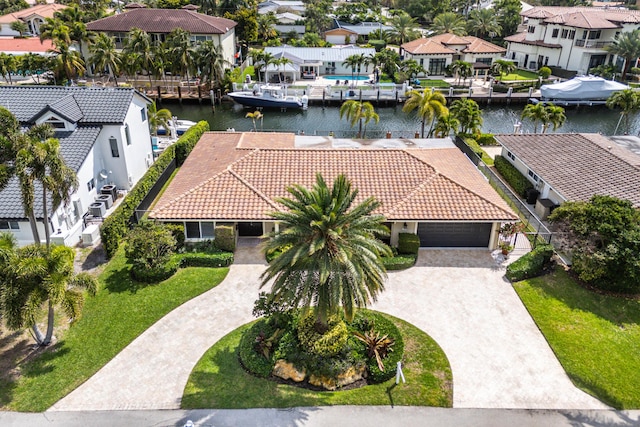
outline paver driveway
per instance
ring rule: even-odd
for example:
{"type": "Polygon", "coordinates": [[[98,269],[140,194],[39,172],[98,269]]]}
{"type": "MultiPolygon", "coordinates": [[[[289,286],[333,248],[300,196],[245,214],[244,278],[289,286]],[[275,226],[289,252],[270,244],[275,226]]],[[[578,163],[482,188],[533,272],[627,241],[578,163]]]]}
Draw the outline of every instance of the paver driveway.
{"type": "MultiPolygon", "coordinates": [[[[487,251],[448,250],[425,250],[420,253],[418,266],[402,272],[390,273],[386,289],[374,308],[407,320],[427,332],[442,346],[452,366],[454,387],[454,407],[517,408],[605,408],[603,404],[573,386],[512,288],[503,278],[503,269],[498,268],[487,251]]],[[[73,392],[54,405],[50,410],[172,409],[179,407],[183,390],[192,368],[205,351],[227,333],[252,319],[251,310],[258,293],[259,276],[265,267],[262,258],[254,248],[240,248],[229,275],[219,286],[179,307],[159,321],[127,347],[95,375],[73,392]]]]}

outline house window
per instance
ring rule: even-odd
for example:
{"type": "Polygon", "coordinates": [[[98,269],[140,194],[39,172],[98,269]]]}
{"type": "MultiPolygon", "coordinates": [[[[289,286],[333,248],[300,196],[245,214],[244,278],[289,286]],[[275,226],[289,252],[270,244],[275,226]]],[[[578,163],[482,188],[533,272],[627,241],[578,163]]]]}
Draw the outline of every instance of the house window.
{"type": "Polygon", "coordinates": [[[201,233],[201,237],[204,238],[213,239],[214,237],[214,223],[212,222],[202,222],[200,223],[201,233]]]}
{"type": "Polygon", "coordinates": [[[530,25],[529,27],[528,25],[528,33],[534,33],[535,31],[535,26],[530,25]]]}
{"type": "Polygon", "coordinates": [[[576,30],[570,30],[569,33],[568,38],[570,39],[574,39],[575,37],[576,30]]]}
{"type": "Polygon", "coordinates": [[[493,58],[489,57],[487,58],[476,58],[476,62],[488,65],[491,65],[492,63],[493,58]]]}
{"type": "Polygon", "coordinates": [[[588,38],[591,40],[598,39],[601,37],[601,30],[596,30],[594,31],[590,31],[589,34],[588,38]]]}
{"type": "Polygon", "coordinates": [[[568,38],[569,30],[567,29],[563,29],[561,34],[561,38],[565,39],[568,38]]]}
{"type": "Polygon", "coordinates": [[[435,59],[430,59],[429,64],[429,74],[434,75],[443,75],[445,72],[446,62],[446,58],[437,58],[435,59]]]}
{"type": "Polygon", "coordinates": [[[143,108],[139,111],[141,111],[141,118],[143,122],[147,120],[146,111],[146,110],[147,109],[143,108]]]}
{"type": "Polygon", "coordinates": [[[507,157],[515,161],[515,157],[509,150],[507,153],[507,157]]]}
{"type": "Polygon", "coordinates": [[[108,139],[110,140],[109,141],[111,150],[112,157],[119,157],[118,143],[117,142],[116,138],[112,137],[108,139]]]}
{"type": "Polygon", "coordinates": [[[185,224],[186,236],[189,239],[198,239],[201,237],[199,223],[197,222],[186,222],[185,224]]]}
{"type": "Polygon", "coordinates": [[[52,116],[44,122],[44,123],[48,124],[54,128],[57,129],[64,129],[66,128],[65,123],[61,120],[57,118],[52,116]]]}
{"type": "Polygon", "coordinates": [[[87,182],[87,185],[88,191],[91,191],[95,189],[95,180],[93,177],[91,180],[87,182]]]}
{"type": "Polygon", "coordinates": [[[552,32],[552,36],[550,37],[554,38],[557,38],[559,33],[559,29],[558,28],[554,28],[552,32]]]}
{"type": "Polygon", "coordinates": [[[539,179],[537,175],[530,170],[528,170],[528,174],[534,181],[538,182],[539,179]]]}
{"type": "Polygon", "coordinates": [[[126,124],[125,127],[125,133],[127,145],[131,145],[131,139],[130,130],[128,124],[126,124]]]}
{"type": "Polygon", "coordinates": [[[424,60],[425,59],[421,58],[419,64],[421,65],[419,66],[424,66],[424,60]]]}
{"type": "Polygon", "coordinates": [[[0,221],[0,230],[18,230],[20,229],[19,224],[18,222],[14,221],[0,221]]]}

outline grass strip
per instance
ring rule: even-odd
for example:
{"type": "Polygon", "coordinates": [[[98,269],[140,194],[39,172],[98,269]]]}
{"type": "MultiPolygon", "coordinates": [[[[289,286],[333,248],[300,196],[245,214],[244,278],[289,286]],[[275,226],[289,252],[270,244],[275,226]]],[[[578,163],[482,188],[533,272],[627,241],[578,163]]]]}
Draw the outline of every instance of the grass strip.
{"type": "Polygon", "coordinates": [[[255,377],[247,373],[238,362],[237,349],[242,333],[252,324],[247,324],[225,336],[205,353],[193,370],[184,392],[182,403],[182,409],[204,408],[235,409],[273,407],[277,408],[305,406],[350,405],[398,405],[452,407],[452,375],[448,360],[439,345],[428,335],[412,325],[399,319],[384,314],[397,325],[403,335],[405,350],[403,371],[407,382],[395,386],[395,378],[380,384],[370,385],[358,389],[331,392],[327,391],[318,392],[255,377]]]}

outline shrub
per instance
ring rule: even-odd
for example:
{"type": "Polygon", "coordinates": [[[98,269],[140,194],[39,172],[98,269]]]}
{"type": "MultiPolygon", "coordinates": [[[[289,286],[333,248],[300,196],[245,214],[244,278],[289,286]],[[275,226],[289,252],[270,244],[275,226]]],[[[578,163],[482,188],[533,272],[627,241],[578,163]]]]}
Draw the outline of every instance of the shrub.
{"type": "Polygon", "coordinates": [[[538,75],[542,77],[544,79],[548,79],[549,77],[552,73],[551,69],[549,67],[543,66],[538,71],[538,75]]]}
{"type": "Polygon", "coordinates": [[[415,263],[417,259],[417,254],[405,254],[403,255],[399,255],[392,257],[381,257],[384,267],[389,271],[406,269],[412,267],[415,263]]]}
{"type": "Polygon", "coordinates": [[[631,74],[638,75],[640,75],[640,68],[638,67],[631,67],[630,70],[631,74]]]}
{"type": "Polygon", "coordinates": [[[178,255],[181,267],[206,267],[213,268],[226,267],[232,264],[234,259],[234,254],[230,252],[204,253],[197,252],[193,253],[186,252],[178,255]]]}
{"type": "Polygon", "coordinates": [[[419,237],[415,234],[411,233],[399,233],[398,250],[398,254],[417,254],[420,246],[420,241],[419,237]]]}
{"type": "Polygon", "coordinates": [[[270,376],[274,365],[274,361],[273,352],[271,352],[271,357],[267,359],[264,355],[257,352],[255,347],[256,339],[261,334],[270,337],[275,333],[276,329],[269,325],[265,319],[261,319],[244,332],[240,341],[238,349],[238,358],[243,367],[248,371],[257,376],[265,378],[270,376]]]}
{"type": "Polygon", "coordinates": [[[178,146],[182,157],[186,158],[195,143],[191,144],[194,139],[197,141],[204,132],[208,130],[208,122],[202,121],[196,125],[189,129],[176,143],[164,150],[161,154],[115,210],[103,223],[100,229],[101,238],[107,257],[111,258],[116,252],[120,243],[128,233],[131,218],[137,208],[164,171],[175,158],[178,146]],[[182,139],[190,141],[187,143],[181,144],[182,139]]]}
{"type": "Polygon", "coordinates": [[[327,319],[327,330],[322,333],[317,331],[317,324],[315,312],[311,311],[299,319],[297,327],[298,339],[301,345],[310,352],[316,355],[324,357],[329,357],[337,355],[344,347],[348,338],[348,332],[345,322],[338,316],[332,316],[327,319]]]}
{"type": "Polygon", "coordinates": [[[493,157],[492,159],[478,144],[474,138],[465,138],[464,140],[467,145],[474,151],[481,160],[484,163],[490,166],[494,165],[493,157]]]}
{"type": "Polygon", "coordinates": [[[171,233],[176,241],[176,250],[182,250],[185,246],[185,229],[183,224],[177,223],[166,223],[165,226],[171,233]]]}
{"type": "Polygon", "coordinates": [[[136,280],[147,282],[152,281],[158,281],[153,278],[161,278],[161,280],[168,278],[167,274],[171,272],[175,273],[176,267],[172,263],[167,267],[170,260],[175,251],[176,243],[171,231],[165,226],[147,220],[141,222],[131,230],[127,238],[127,243],[125,253],[127,259],[132,265],[131,272],[136,280]]]}
{"type": "Polygon", "coordinates": [[[179,260],[172,258],[171,259],[155,268],[149,269],[131,268],[130,273],[133,279],[139,282],[148,283],[159,283],[169,278],[175,274],[179,267],[179,260]]]}
{"type": "Polygon", "coordinates": [[[230,225],[216,225],[215,229],[216,243],[217,247],[223,250],[231,252],[235,252],[236,241],[235,230],[234,226],[230,225]]]}
{"type": "Polygon", "coordinates": [[[181,166],[184,162],[199,140],[203,133],[207,132],[209,129],[209,124],[205,121],[200,121],[200,122],[188,129],[179,139],[174,145],[175,149],[176,166],[181,166]]]}
{"type": "Polygon", "coordinates": [[[544,267],[549,263],[553,254],[553,247],[547,244],[543,244],[537,246],[531,251],[512,263],[507,267],[506,274],[507,278],[512,281],[518,281],[539,276],[544,271],[544,267]]]}
{"type": "Polygon", "coordinates": [[[382,40],[369,40],[369,44],[378,52],[382,51],[386,46],[387,45],[386,41],[382,40]]]}
{"type": "Polygon", "coordinates": [[[534,188],[532,183],[522,174],[507,160],[500,156],[496,156],[494,160],[495,167],[502,177],[509,183],[516,193],[525,198],[527,190],[534,188]]]}

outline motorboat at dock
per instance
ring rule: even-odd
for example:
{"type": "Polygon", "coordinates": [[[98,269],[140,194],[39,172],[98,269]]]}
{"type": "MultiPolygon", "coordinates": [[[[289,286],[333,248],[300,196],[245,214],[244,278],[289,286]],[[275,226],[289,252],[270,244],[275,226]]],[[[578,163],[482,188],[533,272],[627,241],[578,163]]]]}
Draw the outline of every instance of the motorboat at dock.
{"type": "Polygon", "coordinates": [[[250,90],[247,84],[245,84],[242,91],[236,91],[228,93],[229,97],[239,104],[250,107],[259,108],[279,108],[283,110],[288,109],[306,109],[308,105],[308,98],[305,94],[301,97],[289,95],[286,94],[286,89],[280,86],[274,85],[261,85],[257,84],[250,90]]]}

